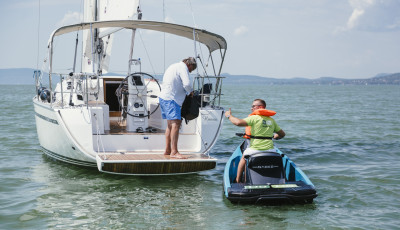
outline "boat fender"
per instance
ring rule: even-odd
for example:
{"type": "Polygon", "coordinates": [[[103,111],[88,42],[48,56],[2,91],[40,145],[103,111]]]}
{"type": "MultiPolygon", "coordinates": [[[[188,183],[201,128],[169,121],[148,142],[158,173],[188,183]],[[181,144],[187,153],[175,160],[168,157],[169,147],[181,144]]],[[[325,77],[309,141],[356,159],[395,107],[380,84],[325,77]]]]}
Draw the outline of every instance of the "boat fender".
{"type": "Polygon", "coordinates": [[[39,89],[38,87],[37,95],[40,96],[41,92],[47,88],[45,87],[40,87],[39,89]]]}
{"type": "MultiPolygon", "coordinates": [[[[275,111],[264,109],[260,109],[256,110],[248,115],[251,116],[255,115],[268,116],[273,116],[277,113],[275,111]]],[[[251,127],[249,126],[247,126],[245,130],[245,135],[243,135],[243,138],[248,139],[252,139],[250,138],[257,139],[272,139],[272,137],[263,137],[251,136],[251,127]]]]}
{"type": "Polygon", "coordinates": [[[40,98],[43,102],[48,101],[46,102],[50,103],[50,91],[47,89],[43,89],[40,93],[40,98]]]}

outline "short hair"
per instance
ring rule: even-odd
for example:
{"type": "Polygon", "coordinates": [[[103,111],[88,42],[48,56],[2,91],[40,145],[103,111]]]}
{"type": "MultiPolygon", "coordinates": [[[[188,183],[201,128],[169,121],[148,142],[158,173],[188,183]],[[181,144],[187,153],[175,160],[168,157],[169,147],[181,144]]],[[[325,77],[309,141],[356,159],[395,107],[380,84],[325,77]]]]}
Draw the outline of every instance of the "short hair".
{"type": "Polygon", "coordinates": [[[182,62],[183,62],[188,65],[193,65],[195,70],[197,67],[197,63],[195,58],[193,57],[189,57],[187,58],[182,60],[182,62]]]}
{"type": "Polygon", "coordinates": [[[265,109],[266,107],[266,102],[264,100],[260,99],[255,99],[253,102],[257,101],[261,103],[264,107],[265,109]]]}

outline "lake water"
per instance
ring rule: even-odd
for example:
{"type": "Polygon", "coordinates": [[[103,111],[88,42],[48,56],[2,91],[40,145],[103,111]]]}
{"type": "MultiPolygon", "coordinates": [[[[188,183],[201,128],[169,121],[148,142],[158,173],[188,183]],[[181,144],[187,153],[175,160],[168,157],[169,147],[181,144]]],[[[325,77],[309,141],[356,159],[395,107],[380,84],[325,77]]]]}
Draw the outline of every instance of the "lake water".
{"type": "Polygon", "coordinates": [[[234,132],[242,132],[244,128],[238,128],[226,120],[218,142],[211,154],[219,159],[216,169],[192,175],[147,177],[118,176],[100,173],[95,169],[82,168],[54,161],[45,157],[40,150],[37,138],[31,98],[35,91],[33,86],[10,86],[0,85],[0,141],[0,229],[162,229],[166,228],[233,229],[399,229],[400,223],[400,86],[293,86],[225,85],[221,102],[225,108],[232,107],[232,113],[238,117],[246,117],[250,112],[250,104],[255,97],[267,100],[267,107],[278,112],[275,119],[287,135],[284,139],[276,141],[276,145],[294,161],[308,176],[315,185],[319,195],[312,204],[304,205],[265,206],[231,204],[223,195],[222,182],[224,166],[233,150],[241,143],[242,139],[234,136],[234,132]]]}

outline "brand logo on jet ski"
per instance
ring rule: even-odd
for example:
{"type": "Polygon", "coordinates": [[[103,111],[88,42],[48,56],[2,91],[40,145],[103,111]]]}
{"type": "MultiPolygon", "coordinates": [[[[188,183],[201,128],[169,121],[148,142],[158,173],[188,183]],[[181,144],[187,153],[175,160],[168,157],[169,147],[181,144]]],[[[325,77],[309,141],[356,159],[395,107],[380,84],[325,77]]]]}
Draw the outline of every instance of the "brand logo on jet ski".
{"type": "Polygon", "coordinates": [[[269,169],[273,168],[277,168],[280,166],[272,165],[262,165],[260,166],[252,166],[252,168],[268,168],[269,169]]]}

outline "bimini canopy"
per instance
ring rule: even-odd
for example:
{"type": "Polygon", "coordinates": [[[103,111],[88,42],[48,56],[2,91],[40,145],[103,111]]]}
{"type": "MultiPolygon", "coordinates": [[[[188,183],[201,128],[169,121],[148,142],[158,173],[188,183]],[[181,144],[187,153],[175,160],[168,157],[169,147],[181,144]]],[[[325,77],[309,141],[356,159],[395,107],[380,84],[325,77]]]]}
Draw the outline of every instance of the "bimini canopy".
{"type": "Polygon", "coordinates": [[[79,30],[102,28],[115,28],[138,29],[144,29],[168,33],[194,40],[192,39],[195,33],[195,40],[203,44],[208,47],[210,53],[221,48],[226,50],[227,46],[226,40],[221,36],[207,31],[186,26],[162,22],[151,21],[133,20],[115,20],[111,21],[107,21],[87,22],[61,27],[53,32],[51,37],[49,41],[49,46],[54,37],[67,33],[79,30]]]}

